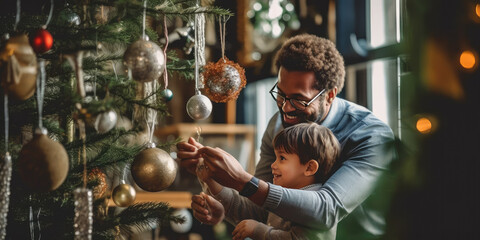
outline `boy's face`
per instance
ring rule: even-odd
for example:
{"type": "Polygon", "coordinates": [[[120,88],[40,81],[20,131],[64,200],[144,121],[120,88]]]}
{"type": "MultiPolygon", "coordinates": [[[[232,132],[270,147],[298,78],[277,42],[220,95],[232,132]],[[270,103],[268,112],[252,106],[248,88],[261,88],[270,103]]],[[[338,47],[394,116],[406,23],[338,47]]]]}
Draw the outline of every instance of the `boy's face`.
{"type": "Polygon", "coordinates": [[[273,150],[275,151],[276,158],[275,162],[271,164],[272,171],[273,177],[274,175],[273,182],[274,184],[279,185],[283,187],[288,188],[298,189],[309,185],[306,180],[307,180],[308,176],[305,176],[305,170],[307,169],[307,165],[300,164],[300,160],[297,154],[286,153],[282,148],[273,150]]]}

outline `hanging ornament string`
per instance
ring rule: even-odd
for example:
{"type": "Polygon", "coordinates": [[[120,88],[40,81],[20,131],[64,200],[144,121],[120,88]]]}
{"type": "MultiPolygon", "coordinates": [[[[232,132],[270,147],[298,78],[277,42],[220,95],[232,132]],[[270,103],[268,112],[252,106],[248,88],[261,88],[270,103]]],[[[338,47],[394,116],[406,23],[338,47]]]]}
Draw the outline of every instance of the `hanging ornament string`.
{"type": "MultiPolygon", "coordinates": [[[[34,240],[35,238],[35,230],[34,217],[35,219],[33,207],[30,204],[29,211],[29,220],[30,234],[31,240],[34,240]]],[[[42,239],[41,238],[41,227],[39,219],[41,211],[41,208],[39,208],[36,216],[36,220],[38,228],[38,234],[39,232],[38,240],[42,239]]],[[[31,202],[32,200],[32,198],[30,194],[29,199],[31,202]]]]}
{"type": "Polygon", "coordinates": [[[14,27],[14,31],[18,30],[17,29],[17,26],[20,20],[21,4],[20,0],[17,0],[16,3],[16,14],[14,27]]]}
{"type": "Polygon", "coordinates": [[[44,59],[40,59],[39,64],[40,73],[38,77],[37,78],[36,84],[37,90],[37,94],[36,99],[37,97],[38,117],[38,126],[41,131],[43,131],[43,123],[42,119],[43,115],[43,103],[44,99],[45,83],[46,78],[45,65],[45,61],[44,59]]]}
{"type": "Polygon", "coordinates": [[[155,122],[157,115],[157,111],[156,111],[152,109],[147,109],[147,112],[150,114],[147,114],[147,118],[146,120],[149,133],[149,143],[153,143],[153,135],[155,126],[155,122]]]}
{"type": "MultiPolygon", "coordinates": [[[[148,144],[153,143],[153,135],[157,117],[157,111],[153,109],[147,107],[146,110],[145,118],[147,126],[149,132],[148,133],[149,139],[148,144]]],[[[151,87],[151,93],[145,92],[145,95],[149,96],[151,98],[148,103],[152,104],[156,103],[156,92],[158,87],[157,86],[157,82],[155,79],[154,81],[144,84],[149,84],[151,87]]]]}
{"type": "Polygon", "coordinates": [[[157,114],[157,113],[155,110],[149,109],[147,111],[151,114],[147,114],[146,121],[149,133],[148,132],[149,139],[148,143],[153,143],[153,136],[155,125],[155,121],[157,114]]]}
{"type": "MultiPolygon", "coordinates": [[[[200,66],[206,65],[205,64],[205,59],[204,55],[205,47],[205,34],[204,36],[205,19],[203,13],[197,13],[196,12],[194,21],[195,35],[195,53],[195,87],[196,93],[198,93],[200,88],[204,87],[200,85],[202,84],[202,82],[200,78],[199,70],[200,66]]],[[[197,4],[195,5],[199,8],[197,10],[201,9],[200,8],[199,1],[197,0],[197,4]]]]}
{"type": "Polygon", "coordinates": [[[82,140],[82,152],[83,170],[83,188],[86,188],[87,186],[87,168],[86,149],[86,140],[85,125],[81,119],[79,122],[80,133],[80,137],[82,140]]]}
{"type": "Polygon", "coordinates": [[[142,24],[143,22],[142,35],[142,39],[145,39],[146,37],[145,31],[146,27],[146,12],[147,0],[145,0],[143,6],[143,20],[142,24]]]}
{"type": "Polygon", "coordinates": [[[118,78],[118,77],[115,64],[113,60],[112,61],[112,66],[114,73],[116,81],[120,80],[118,78]]]}
{"type": "MultiPolygon", "coordinates": [[[[202,179],[208,178],[209,176],[208,175],[207,166],[204,162],[204,158],[200,158],[196,168],[196,175],[203,192],[207,194],[211,195],[211,193],[208,188],[208,186],[202,179]]],[[[201,140],[201,136],[202,128],[198,125],[196,128],[196,140],[199,144],[201,140]]],[[[210,212],[210,208],[204,196],[202,195],[205,201],[204,202],[204,207],[208,210],[206,211],[210,212]]]]}
{"type": "Polygon", "coordinates": [[[51,20],[53,14],[54,4],[54,0],[51,0],[50,3],[51,7],[50,5],[50,9],[48,17],[46,22],[44,26],[41,27],[45,29],[46,29],[48,25],[51,20]]]}
{"type": "Polygon", "coordinates": [[[225,34],[226,28],[225,29],[226,23],[227,20],[228,22],[229,17],[227,18],[224,15],[220,16],[219,17],[219,32],[221,48],[222,58],[225,64],[226,61],[225,56],[225,40],[226,32],[225,34]],[[223,22],[222,20],[223,18],[223,22]]]}
{"type": "Polygon", "coordinates": [[[194,25],[195,23],[195,34],[194,38],[195,44],[194,52],[195,68],[194,74],[195,86],[195,93],[197,94],[199,91],[199,73],[198,52],[197,37],[198,39],[197,33],[198,25],[197,18],[195,15],[194,25]]]}
{"type": "MultiPolygon", "coordinates": [[[[96,32],[95,35],[95,45],[96,49],[95,60],[94,80],[93,85],[93,94],[94,100],[98,100],[98,98],[96,94],[96,90],[97,74],[97,62],[96,62],[98,58],[98,47],[99,49],[98,42],[98,32],[96,32]]],[[[103,11],[103,8],[102,9],[103,11]]]]}
{"type": "Polygon", "coordinates": [[[169,41],[168,38],[167,20],[167,18],[165,14],[164,17],[164,27],[165,41],[165,45],[163,53],[164,53],[165,60],[164,77],[164,89],[167,89],[168,85],[168,80],[167,63],[167,49],[169,41]]]}

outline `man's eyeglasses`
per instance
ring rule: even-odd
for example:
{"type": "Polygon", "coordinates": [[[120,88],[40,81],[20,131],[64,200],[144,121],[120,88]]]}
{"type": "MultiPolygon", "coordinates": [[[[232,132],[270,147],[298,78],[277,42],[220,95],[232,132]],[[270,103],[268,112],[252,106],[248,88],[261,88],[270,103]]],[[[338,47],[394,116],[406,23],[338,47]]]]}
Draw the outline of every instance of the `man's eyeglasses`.
{"type": "Polygon", "coordinates": [[[321,91],[314,97],[309,101],[300,100],[286,97],[285,95],[275,90],[278,84],[278,81],[272,88],[269,92],[279,106],[283,106],[287,100],[288,100],[293,107],[298,110],[304,110],[312,103],[321,95],[325,92],[325,88],[321,91]]]}

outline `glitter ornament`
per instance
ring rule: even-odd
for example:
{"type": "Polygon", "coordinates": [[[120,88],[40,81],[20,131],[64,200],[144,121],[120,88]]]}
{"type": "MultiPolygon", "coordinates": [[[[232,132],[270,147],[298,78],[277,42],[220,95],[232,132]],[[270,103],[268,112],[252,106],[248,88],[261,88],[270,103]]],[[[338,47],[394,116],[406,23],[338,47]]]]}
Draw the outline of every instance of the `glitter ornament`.
{"type": "Polygon", "coordinates": [[[0,185],[1,183],[0,192],[0,239],[5,239],[6,234],[7,218],[9,204],[10,196],[10,185],[12,169],[11,164],[11,156],[7,153],[2,160],[0,167],[0,185]]]}
{"type": "Polygon", "coordinates": [[[46,52],[51,49],[51,48],[53,44],[53,38],[51,34],[45,29],[42,28],[36,32],[34,36],[30,39],[30,43],[33,49],[37,54],[41,54],[46,52]]]}
{"type": "Polygon", "coordinates": [[[131,174],[137,185],[144,190],[151,192],[155,192],[163,190],[170,186],[173,182],[176,176],[177,170],[177,164],[168,153],[163,150],[156,148],[153,143],[150,147],[140,152],[135,158],[131,166],[131,174]]]}
{"type": "Polygon", "coordinates": [[[186,109],[188,114],[192,119],[197,120],[201,120],[205,119],[209,117],[212,111],[212,104],[209,98],[203,95],[198,91],[197,90],[197,94],[191,97],[188,101],[186,105],[186,109]]]}
{"type": "Polygon", "coordinates": [[[37,72],[37,60],[34,52],[28,41],[28,37],[24,34],[23,34],[9,38],[6,43],[0,51],[0,69],[2,86],[10,97],[19,100],[25,100],[31,97],[35,92],[37,72]]]}
{"type": "Polygon", "coordinates": [[[104,112],[97,115],[94,126],[97,131],[97,132],[102,134],[107,132],[114,128],[117,122],[117,115],[115,111],[111,110],[110,111],[104,112]]]}
{"type": "Polygon", "coordinates": [[[41,192],[51,191],[57,189],[63,182],[68,174],[69,166],[69,162],[67,153],[62,144],[59,143],[52,140],[46,135],[46,131],[40,131],[37,129],[36,133],[31,141],[23,146],[19,154],[18,162],[19,174],[25,184],[34,191],[41,192]]]}
{"type": "Polygon", "coordinates": [[[98,168],[94,168],[89,172],[88,177],[87,176],[88,181],[97,181],[98,185],[95,186],[92,191],[93,193],[93,197],[96,199],[101,198],[105,193],[107,189],[108,185],[106,181],[106,174],[101,170],[98,168]]]}
{"type": "Polygon", "coordinates": [[[93,222],[93,208],[92,191],[88,189],[84,188],[78,188],[74,190],[74,207],[75,205],[74,214],[74,240],[92,240],[93,222]]]}
{"type": "Polygon", "coordinates": [[[127,184],[122,180],[121,184],[114,188],[112,192],[112,199],[117,206],[122,207],[127,207],[131,205],[135,200],[136,196],[136,192],[134,188],[131,185],[127,184]]]}
{"type": "Polygon", "coordinates": [[[165,67],[165,57],[162,49],[158,45],[153,42],[149,41],[145,39],[141,39],[136,41],[129,46],[124,54],[123,59],[123,64],[127,67],[129,75],[135,80],[143,82],[147,82],[155,80],[159,78],[163,72],[165,67]]]}
{"type": "Polygon", "coordinates": [[[215,63],[208,63],[204,68],[203,76],[205,89],[205,93],[212,101],[217,102],[226,102],[232,100],[236,100],[240,92],[246,85],[245,70],[237,64],[225,58],[226,59],[221,59],[215,63]]]}
{"type": "Polygon", "coordinates": [[[171,101],[173,97],[173,92],[169,89],[165,89],[161,91],[160,94],[165,100],[167,102],[171,101]]]}

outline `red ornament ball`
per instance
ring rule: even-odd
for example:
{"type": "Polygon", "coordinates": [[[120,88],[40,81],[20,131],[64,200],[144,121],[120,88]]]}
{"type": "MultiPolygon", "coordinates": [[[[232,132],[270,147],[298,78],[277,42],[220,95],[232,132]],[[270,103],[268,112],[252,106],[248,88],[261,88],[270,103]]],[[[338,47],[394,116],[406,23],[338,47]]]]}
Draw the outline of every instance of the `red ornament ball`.
{"type": "Polygon", "coordinates": [[[31,43],[32,47],[37,54],[41,54],[47,52],[52,47],[53,43],[53,38],[51,34],[45,29],[41,29],[36,32],[36,33],[32,39],[31,37],[31,43]]]}

